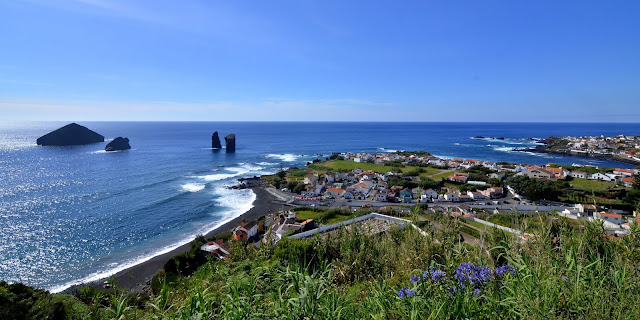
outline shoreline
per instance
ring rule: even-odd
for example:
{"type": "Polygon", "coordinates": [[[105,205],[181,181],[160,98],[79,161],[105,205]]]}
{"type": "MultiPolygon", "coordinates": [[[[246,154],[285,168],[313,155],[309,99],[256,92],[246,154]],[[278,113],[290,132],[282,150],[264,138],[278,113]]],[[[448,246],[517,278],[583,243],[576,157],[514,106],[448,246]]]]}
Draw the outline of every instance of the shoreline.
{"type": "MultiPolygon", "coordinates": [[[[187,243],[169,252],[162,254],[118,272],[111,276],[98,280],[74,285],[58,293],[61,294],[73,294],[83,287],[87,286],[101,290],[105,290],[102,286],[105,280],[113,277],[114,282],[120,289],[124,289],[131,293],[138,293],[147,291],[154,275],[163,268],[164,264],[172,257],[190,249],[190,244],[187,243]]],[[[273,193],[269,192],[268,187],[259,186],[255,186],[250,188],[256,195],[252,208],[204,235],[206,239],[221,232],[230,231],[235,227],[239,225],[242,219],[249,220],[256,220],[270,212],[277,212],[289,205],[280,203],[274,201],[281,201],[273,193]]]]}
{"type": "Polygon", "coordinates": [[[570,152],[570,150],[554,151],[556,150],[549,150],[544,147],[538,146],[538,147],[527,149],[514,149],[514,151],[527,152],[531,152],[543,154],[553,154],[567,156],[571,156],[585,158],[592,158],[602,160],[612,161],[626,164],[631,165],[640,166],[640,162],[634,160],[613,155],[590,153],[570,152]]]}

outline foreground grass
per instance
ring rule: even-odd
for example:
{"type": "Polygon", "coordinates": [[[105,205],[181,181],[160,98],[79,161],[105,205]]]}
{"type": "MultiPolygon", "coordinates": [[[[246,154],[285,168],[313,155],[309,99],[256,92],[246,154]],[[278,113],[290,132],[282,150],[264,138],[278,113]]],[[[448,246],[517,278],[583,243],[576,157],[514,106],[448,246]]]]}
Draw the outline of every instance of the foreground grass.
{"type": "MultiPolygon", "coordinates": [[[[482,233],[491,250],[485,251],[460,243],[458,222],[443,215],[432,215],[444,227],[440,229],[424,227],[429,233],[426,237],[411,228],[390,231],[380,235],[369,235],[346,229],[331,237],[302,240],[282,240],[277,247],[264,247],[257,251],[236,243],[230,261],[209,261],[191,275],[165,277],[149,295],[127,295],[123,292],[103,293],[86,289],[76,296],[60,296],[39,292],[36,302],[22,318],[52,318],[51,314],[80,319],[424,319],[550,319],[640,319],[640,267],[640,231],[635,227],[630,236],[617,240],[606,238],[600,225],[589,222],[581,231],[561,220],[541,221],[535,238],[524,243],[494,228],[482,233]]],[[[14,319],[10,307],[18,307],[6,301],[20,301],[26,289],[15,290],[6,284],[0,286],[0,297],[3,319],[14,319]]]]}

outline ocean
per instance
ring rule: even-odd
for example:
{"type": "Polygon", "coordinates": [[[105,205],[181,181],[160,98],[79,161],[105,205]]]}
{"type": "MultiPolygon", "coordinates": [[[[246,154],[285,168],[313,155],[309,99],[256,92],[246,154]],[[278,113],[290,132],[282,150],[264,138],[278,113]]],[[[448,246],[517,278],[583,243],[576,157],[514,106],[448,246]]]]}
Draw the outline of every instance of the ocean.
{"type": "Polygon", "coordinates": [[[572,135],[640,135],[640,126],[636,124],[498,123],[367,123],[261,122],[78,122],[110,139],[121,136],[130,138],[132,149],[122,152],[104,153],[105,143],[71,147],[40,147],[35,142],[38,137],[67,124],[60,122],[0,123],[0,280],[23,283],[57,292],[78,283],[100,279],[155,256],[169,251],[249,210],[255,197],[251,190],[229,190],[224,187],[234,185],[238,178],[273,173],[282,168],[304,165],[307,161],[328,156],[331,152],[390,152],[396,150],[424,150],[441,157],[457,157],[534,164],[558,163],[563,165],[576,163],[629,168],[627,164],[587,158],[518,152],[513,149],[535,145],[531,138],[572,135]],[[221,138],[230,133],[236,133],[237,151],[231,154],[210,149],[212,131],[218,131],[221,138]],[[506,139],[471,139],[475,136],[502,137],[506,139]]]}

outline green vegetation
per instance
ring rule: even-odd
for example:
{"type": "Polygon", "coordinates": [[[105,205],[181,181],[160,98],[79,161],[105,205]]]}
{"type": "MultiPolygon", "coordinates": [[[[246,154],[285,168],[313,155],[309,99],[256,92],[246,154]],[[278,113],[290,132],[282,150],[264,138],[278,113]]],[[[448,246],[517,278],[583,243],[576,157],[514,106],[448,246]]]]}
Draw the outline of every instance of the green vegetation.
{"type": "Polygon", "coordinates": [[[544,199],[553,201],[558,200],[561,194],[559,182],[553,181],[538,181],[523,175],[521,176],[514,176],[507,179],[507,184],[512,187],[519,194],[533,201],[544,199]]]}
{"type": "MultiPolygon", "coordinates": [[[[357,229],[341,229],[335,234],[303,240],[284,239],[275,247],[263,247],[257,251],[236,246],[229,261],[210,260],[189,276],[162,277],[153,293],[133,295],[116,289],[110,292],[82,289],[76,296],[53,295],[18,284],[0,283],[0,318],[7,319],[246,319],[489,319],[503,318],[526,319],[568,318],[577,319],[632,319],[640,317],[640,265],[640,231],[635,225],[630,235],[615,241],[606,237],[601,226],[596,223],[586,223],[580,231],[567,221],[540,219],[534,238],[524,242],[493,228],[481,233],[488,251],[461,243],[458,232],[464,229],[457,220],[441,215],[426,215],[442,224],[442,229],[432,228],[430,222],[422,222],[420,227],[428,232],[426,238],[411,227],[375,235],[362,234],[357,229]],[[474,274],[480,281],[472,281],[466,276],[474,274]]],[[[314,210],[299,210],[306,215],[314,210]]]]}
{"type": "Polygon", "coordinates": [[[299,217],[301,222],[307,219],[314,219],[316,222],[327,225],[343,221],[372,212],[372,210],[368,209],[360,209],[355,211],[344,209],[329,209],[313,207],[314,208],[304,207],[294,208],[294,210],[299,217]]]}
{"type": "Polygon", "coordinates": [[[583,179],[577,178],[573,178],[569,183],[573,189],[581,191],[586,191],[590,193],[592,191],[599,192],[603,192],[616,187],[616,182],[611,182],[596,180],[583,179]]]}

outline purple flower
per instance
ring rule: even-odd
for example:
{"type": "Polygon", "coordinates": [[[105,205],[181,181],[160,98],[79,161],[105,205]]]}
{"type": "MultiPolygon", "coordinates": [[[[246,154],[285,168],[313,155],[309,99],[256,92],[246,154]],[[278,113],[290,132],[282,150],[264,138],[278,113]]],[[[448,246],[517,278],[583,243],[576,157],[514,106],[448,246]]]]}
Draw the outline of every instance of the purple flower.
{"type": "Polygon", "coordinates": [[[476,288],[475,290],[474,288],[473,294],[476,295],[480,295],[482,293],[480,289],[476,288]]]}
{"type": "Polygon", "coordinates": [[[418,283],[420,281],[420,277],[418,275],[415,275],[411,276],[411,282],[414,284],[418,283]]]}
{"type": "Polygon", "coordinates": [[[445,281],[446,279],[446,273],[442,271],[438,270],[434,270],[431,277],[432,281],[436,282],[437,283],[441,283],[445,281]]]}
{"type": "Polygon", "coordinates": [[[400,298],[411,297],[415,295],[417,293],[416,290],[412,290],[408,288],[402,288],[398,291],[398,295],[400,298]]]}
{"type": "Polygon", "coordinates": [[[456,272],[454,278],[459,281],[460,287],[465,288],[467,284],[473,287],[480,287],[492,280],[493,275],[493,271],[487,267],[481,266],[476,266],[472,263],[465,262],[456,268],[456,272]]]}
{"type": "Polygon", "coordinates": [[[496,268],[495,271],[495,275],[499,277],[501,277],[508,273],[513,274],[515,273],[515,269],[511,264],[507,264],[496,268]]]}
{"type": "Polygon", "coordinates": [[[562,280],[564,281],[568,281],[568,278],[566,276],[562,276],[562,280]]]}

